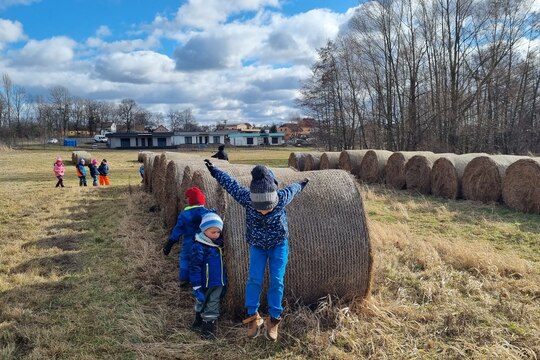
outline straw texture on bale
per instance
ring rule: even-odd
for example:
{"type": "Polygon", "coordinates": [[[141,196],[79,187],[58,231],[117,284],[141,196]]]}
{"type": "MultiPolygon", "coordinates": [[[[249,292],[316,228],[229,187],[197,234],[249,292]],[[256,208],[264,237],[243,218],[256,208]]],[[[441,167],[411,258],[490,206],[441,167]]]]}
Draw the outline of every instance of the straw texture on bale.
{"type": "Polygon", "coordinates": [[[339,167],[339,157],[341,153],[342,152],[326,152],[321,155],[320,164],[320,170],[331,169],[338,169],[339,167]]]}
{"type": "Polygon", "coordinates": [[[303,171],[310,171],[319,170],[320,166],[320,159],[323,153],[319,152],[309,152],[311,153],[306,153],[305,158],[303,171]]]}
{"type": "Polygon", "coordinates": [[[78,164],[81,159],[84,159],[85,161],[85,165],[88,165],[91,161],[91,155],[89,152],[83,151],[73,151],[71,156],[72,164],[74,165],[78,164]]]}
{"type": "Polygon", "coordinates": [[[146,156],[145,156],[143,160],[144,170],[143,180],[145,191],[150,192],[152,192],[152,177],[153,163],[155,159],[156,155],[156,154],[152,153],[146,156]]]}
{"type": "Polygon", "coordinates": [[[303,171],[305,164],[305,159],[306,153],[295,152],[291,152],[288,159],[288,166],[296,169],[300,171],[303,171]]]}
{"type": "Polygon", "coordinates": [[[158,205],[163,209],[164,202],[163,204],[164,196],[163,194],[164,190],[165,179],[167,162],[167,157],[164,153],[156,156],[153,164],[152,179],[152,187],[155,200],[158,205]]]}
{"type": "Polygon", "coordinates": [[[501,200],[502,194],[502,185],[506,169],[513,163],[521,159],[530,159],[530,157],[506,155],[492,155],[490,156],[480,156],[475,158],[468,163],[464,170],[463,179],[463,195],[465,199],[487,202],[496,202],[501,200]]]}
{"type": "Polygon", "coordinates": [[[361,163],[359,171],[359,176],[361,180],[367,183],[384,183],[385,175],[385,171],[386,165],[388,158],[392,155],[392,151],[382,150],[368,150],[365,154],[361,163]]]}
{"type": "Polygon", "coordinates": [[[413,191],[417,191],[423,194],[430,194],[431,190],[431,170],[434,162],[440,157],[453,156],[456,154],[427,154],[423,155],[416,155],[410,158],[405,165],[405,173],[406,189],[413,191]]]}
{"type": "Polygon", "coordinates": [[[406,164],[409,159],[416,155],[420,155],[433,154],[432,152],[421,152],[415,151],[409,152],[403,151],[401,152],[395,152],[388,158],[385,169],[385,181],[387,185],[395,189],[401,190],[406,188],[405,169],[406,164]]]}
{"type": "Polygon", "coordinates": [[[369,149],[364,150],[345,150],[340,153],[339,162],[339,168],[347,171],[354,175],[359,176],[360,166],[364,156],[369,149]]]}
{"type": "MultiPolygon", "coordinates": [[[[346,300],[355,297],[366,298],[370,292],[372,261],[371,249],[362,198],[354,180],[349,174],[340,170],[317,171],[302,173],[286,170],[272,169],[282,187],[301,180],[305,177],[311,178],[309,184],[294,200],[287,208],[289,227],[289,237],[290,255],[285,277],[284,299],[293,304],[298,300],[305,303],[311,303],[328,294],[336,295],[346,300]]],[[[228,290],[223,303],[224,313],[239,317],[244,313],[244,295],[248,272],[249,248],[245,240],[245,210],[228,195],[224,195],[225,210],[222,215],[224,217],[225,257],[229,279],[228,290]]],[[[236,176],[237,181],[242,185],[248,187],[251,180],[250,169],[245,169],[242,176],[236,176]]],[[[261,303],[266,301],[266,296],[261,296],[261,303]]],[[[236,173],[241,174],[241,170],[237,168],[236,173]]],[[[264,303],[260,309],[265,309],[264,303]]]]}
{"type": "Polygon", "coordinates": [[[138,162],[143,162],[144,160],[144,156],[148,154],[149,154],[153,153],[149,151],[140,151],[138,152],[138,156],[137,158],[138,162]]]}
{"type": "Polygon", "coordinates": [[[167,165],[165,179],[165,191],[164,218],[165,225],[169,231],[175,226],[179,212],[185,205],[185,200],[183,194],[180,193],[180,189],[184,176],[185,165],[180,161],[170,160],[167,165]]]}
{"type": "Polygon", "coordinates": [[[502,194],[504,203],[511,208],[517,210],[530,213],[540,214],[540,157],[534,158],[522,159],[515,162],[506,169],[505,177],[503,183],[503,189],[502,194]]]}
{"type": "Polygon", "coordinates": [[[452,156],[445,156],[438,159],[433,163],[431,174],[431,192],[433,195],[451,199],[457,199],[462,197],[462,182],[464,170],[467,164],[476,157],[481,156],[488,156],[484,153],[471,153],[452,156]]]}

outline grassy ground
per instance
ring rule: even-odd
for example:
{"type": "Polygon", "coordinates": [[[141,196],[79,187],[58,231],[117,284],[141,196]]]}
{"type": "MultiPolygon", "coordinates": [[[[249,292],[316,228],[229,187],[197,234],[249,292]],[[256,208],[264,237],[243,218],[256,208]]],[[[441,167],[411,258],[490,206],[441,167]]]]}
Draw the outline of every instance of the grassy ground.
{"type": "MultiPolygon", "coordinates": [[[[153,197],[140,191],[136,151],[92,151],[93,157],[109,159],[112,186],[105,188],[78,188],[74,169],[67,160],[66,189],[55,189],[52,165],[57,154],[69,161],[71,152],[62,147],[0,152],[0,355],[0,359],[250,359],[255,358],[320,359],[355,359],[363,357],[382,359],[442,358],[446,359],[539,358],[540,352],[540,216],[518,213],[496,205],[484,205],[463,201],[449,201],[387,190],[378,186],[363,187],[374,253],[374,281],[372,298],[366,304],[344,303],[328,297],[315,308],[288,308],[279,342],[275,344],[260,338],[248,342],[240,324],[226,320],[220,322],[219,340],[212,342],[202,341],[188,329],[192,319],[192,300],[189,293],[178,289],[176,282],[177,262],[176,252],[165,258],[160,251],[166,236],[159,214],[150,211],[153,197]]],[[[228,151],[232,162],[286,165],[290,149],[266,151],[228,151]]]]}

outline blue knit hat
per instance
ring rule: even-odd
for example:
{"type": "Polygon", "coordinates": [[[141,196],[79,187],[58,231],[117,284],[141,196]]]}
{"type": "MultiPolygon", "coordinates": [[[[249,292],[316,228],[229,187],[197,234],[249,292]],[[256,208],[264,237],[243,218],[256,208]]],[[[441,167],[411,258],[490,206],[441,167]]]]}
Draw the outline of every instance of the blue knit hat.
{"type": "Polygon", "coordinates": [[[265,165],[257,165],[251,170],[252,178],[250,186],[250,195],[252,206],[257,210],[269,210],[275,207],[278,202],[277,183],[273,174],[265,165]]]}
{"type": "Polygon", "coordinates": [[[203,232],[210,228],[215,227],[220,229],[221,231],[223,228],[223,222],[221,218],[217,213],[213,212],[210,212],[203,215],[200,226],[200,230],[203,232]]]}

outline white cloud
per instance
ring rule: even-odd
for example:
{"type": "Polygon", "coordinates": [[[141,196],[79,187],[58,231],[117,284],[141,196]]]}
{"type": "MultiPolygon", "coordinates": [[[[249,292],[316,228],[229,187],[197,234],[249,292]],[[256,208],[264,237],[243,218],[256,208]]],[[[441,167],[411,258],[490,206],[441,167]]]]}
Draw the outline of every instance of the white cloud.
{"type": "Polygon", "coordinates": [[[23,48],[18,51],[12,52],[13,53],[12,57],[15,64],[19,66],[28,66],[55,67],[62,66],[71,61],[74,56],[74,47],[76,46],[76,42],[67,37],[61,36],[39,41],[35,40],[28,41],[23,48]]]}
{"type": "Polygon", "coordinates": [[[39,2],[41,0],[0,0],[0,9],[4,9],[12,6],[21,5],[30,5],[30,4],[35,2],[39,2]]]}
{"type": "Polygon", "coordinates": [[[0,19],[0,49],[4,47],[2,46],[7,43],[11,43],[26,39],[26,37],[24,33],[22,24],[20,22],[2,19],[0,19]]]}
{"type": "Polygon", "coordinates": [[[108,26],[104,25],[101,25],[96,31],[96,36],[101,38],[102,37],[110,36],[112,33],[108,26]]]}

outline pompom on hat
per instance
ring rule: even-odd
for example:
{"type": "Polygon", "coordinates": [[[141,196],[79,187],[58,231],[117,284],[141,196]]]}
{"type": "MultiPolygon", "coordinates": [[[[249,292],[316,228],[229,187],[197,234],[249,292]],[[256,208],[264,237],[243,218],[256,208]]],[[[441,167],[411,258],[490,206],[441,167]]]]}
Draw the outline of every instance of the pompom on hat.
{"type": "Polygon", "coordinates": [[[210,228],[214,228],[213,227],[217,228],[221,230],[223,229],[223,221],[219,215],[217,213],[213,212],[207,212],[202,218],[200,226],[200,229],[203,233],[210,228]]]}
{"type": "Polygon", "coordinates": [[[269,210],[274,208],[278,204],[277,182],[272,172],[265,165],[257,165],[251,170],[252,180],[250,186],[250,197],[252,205],[256,210],[269,210]]]}
{"type": "Polygon", "coordinates": [[[185,195],[187,199],[188,203],[188,205],[204,205],[205,203],[205,197],[201,190],[197,187],[193,187],[186,190],[185,195]]]}

